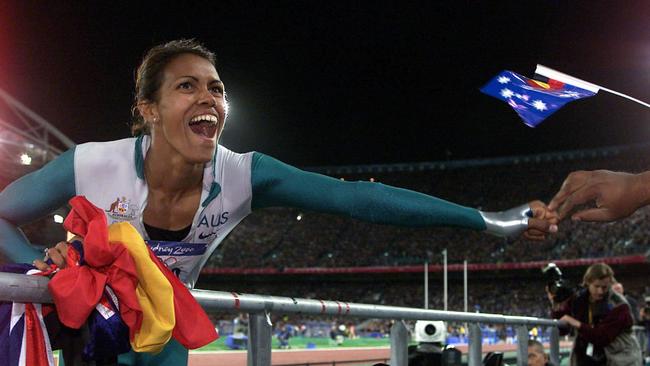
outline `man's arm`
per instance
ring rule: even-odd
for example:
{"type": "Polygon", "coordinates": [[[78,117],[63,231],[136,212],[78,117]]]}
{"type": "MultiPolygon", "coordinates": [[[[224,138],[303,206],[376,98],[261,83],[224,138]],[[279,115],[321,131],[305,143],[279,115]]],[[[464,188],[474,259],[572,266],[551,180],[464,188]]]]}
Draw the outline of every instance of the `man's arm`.
{"type": "Polygon", "coordinates": [[[592,221],[612,221],[627,217],[639,208],[650,203],[650,171],[638,174],[633,174],[603,170],[594,171],[579,171],[573,172],[567,176],[560,189],[549,204],[548,209],[552,211],[558,210],[559,219],[564,219],[576,206],[595,201],[596,208],[582,210],[575,213],[571,216],[573,220],[592,221]]]}
{"type": "MultiPolygon", "coordinates": [[[[553,294],[549,290],[546,286],[545,290],[551,306],[551,312],[550,316],[554,319],[561,319],[567,316],[570,316],[572,305],[576,298],[572,297],[562,302],[555,302],[553,294]]],[[[572,331],[570,327],[559,327],[559,333],[563,336],[568,334],[572,331]]]]}
{"type": "Polygon", "coordinates": [[[31,263],[37,257],[42,257],[42,253],[30,245],[27,239],[18,227],[45,215],[64,205],[75,193],[74,164],[74,148],[72,148],[39,170],[24,176],[7,186],[0,194],[0,251],[13,262],[31,263]]]}

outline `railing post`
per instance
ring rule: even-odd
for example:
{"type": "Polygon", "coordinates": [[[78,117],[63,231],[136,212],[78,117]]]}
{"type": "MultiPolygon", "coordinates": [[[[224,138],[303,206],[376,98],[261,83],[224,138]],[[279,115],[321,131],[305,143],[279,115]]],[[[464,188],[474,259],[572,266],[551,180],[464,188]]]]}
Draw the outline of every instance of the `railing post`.
{"type": "Polygon", "coordinates": [[[480,327],[478,323],[469,323],[468,326],[469,335],[468,342],[468,366],[481,366],[482,362],[482,335],[480,327]]]}
{"type": "Polygon", "coordinates": [[[271,351],[272,327],[268,313],[251,313],[249,316],[249,333],[247,357],[247,366],[271,366],[271,351]]]}
{"type": "Polygon", "coordinates": [[[408,366],[408,330],[402,320],[396,320],[392,326],[390,331],[391,345],[391,353],[390,366],[408,366]]]}
{"type": "Polygon", "coordinates": [[[559,335],[559,330],[557,326],[551,327],[550,340],[550,360],[553,365],[560,365],[560,358],[559,335]]]}
{"type": "Polygon", "coordinates": [[[517,336],[517,366],[527,366],[528,358],[528,342],[529,338],[528,329],[526,325],[519,325],[516,330],[517,336]]]}

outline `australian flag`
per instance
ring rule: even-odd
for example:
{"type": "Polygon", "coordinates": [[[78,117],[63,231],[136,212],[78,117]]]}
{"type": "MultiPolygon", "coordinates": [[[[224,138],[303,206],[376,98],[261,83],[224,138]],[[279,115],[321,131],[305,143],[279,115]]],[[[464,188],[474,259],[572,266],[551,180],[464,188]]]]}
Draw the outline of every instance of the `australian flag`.
{"type": "Polygon", "coordinates": [[[590,87],[594,84],[583,83],[585,88],[577,86],[573,83],[561,81],[536,74],[535,79],[530,79],[510,71],[503,71],[480,89],[484,93],[504,101],[514,109],[526,125],[534,128],[545,119],[569,102],[595,95],[598,90],[590,87]]]}
{"type": "MultiPolygon", "coordinates": [[[[0,365],[5,366],[54,366],[54,360],[47,330],[43,318],[45,309],[40,304],[0,302],[0,365]]],[[[30,265],[26,264],[8,264],[0,267],[0,271],[5,272],[34,274],[40,272],[30,265]]]]}

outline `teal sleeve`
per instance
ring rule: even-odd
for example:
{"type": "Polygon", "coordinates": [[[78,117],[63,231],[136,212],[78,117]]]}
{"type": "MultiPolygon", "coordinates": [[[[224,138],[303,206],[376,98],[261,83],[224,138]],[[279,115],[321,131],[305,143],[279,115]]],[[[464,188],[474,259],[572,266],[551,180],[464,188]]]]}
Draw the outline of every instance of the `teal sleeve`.
{"type": "Polygon", "coordinates": [[[7,186],[0,194],[0,252],[14,262],[25,263],[31,263],[34,259],[42,257],[42,253],[30,245],[23,233],[17,227],[44,216],[62,206],[75,194],[74,161],[74,147],[61,155],[37,171],[24,176],[7,186]]]}
{"type": "Polygon", "coordinates": [[[482,230],[486,229],[485,223],[477,210],[459,205],[421,193],[377,183],[361,181],[353,182],[343,181],[326,176],[301,170],[281,162],[271,157],[257,152],[253,154],[251,177],[253,190],[252,209],[278,206],[295,207],[307,210],[348,216],[370,222],[415,227],[438,226],[451,226],[482,230]]]}

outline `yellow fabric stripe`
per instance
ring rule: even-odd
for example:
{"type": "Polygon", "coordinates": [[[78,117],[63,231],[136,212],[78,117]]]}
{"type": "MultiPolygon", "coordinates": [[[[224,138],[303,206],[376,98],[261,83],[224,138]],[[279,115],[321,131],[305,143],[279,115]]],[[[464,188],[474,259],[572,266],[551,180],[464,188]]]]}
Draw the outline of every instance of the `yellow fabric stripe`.
{"type": "Polygon", "coordinates": [[[109,225],[109,241],[122,243],[135,261],[139,283],[135,291],[143,313],[142,328],[136,333],[131,345],[135,352],[145,352],[156,353],[160,352],[171,338],[175,323],[175,318],[173,298],[173,289],[170,283],[151,260],[145,243],[133,226],[126,222],[122,222],[109,225]]]}
{"type": "Polygon", "coordinates": [[[550,85],[546,83],[536,80],[531,79],[531,81],[538,85],[539,86],[545,89],[550,89],[550,85]]]}

